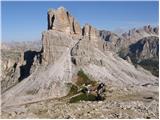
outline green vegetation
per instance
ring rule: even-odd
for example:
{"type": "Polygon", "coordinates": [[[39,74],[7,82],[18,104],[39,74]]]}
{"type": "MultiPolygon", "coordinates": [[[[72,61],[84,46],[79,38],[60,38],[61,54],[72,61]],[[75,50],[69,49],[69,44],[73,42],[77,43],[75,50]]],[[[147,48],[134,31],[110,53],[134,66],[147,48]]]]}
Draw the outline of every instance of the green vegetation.
{"type": "Polygon", "coordinates": [[[66,95],[69,96],[70,96],[74,95],[78,93],[78,87],[75,85],[70,83],[70,90],[68,94],[66,95]]]}
{"type": "Polygon", "coordinates": [[[97,99],[97,97],[95,95],[89,94],[88,95],[84,93],[81,94],[75,97],[72,97],[69,102],[71,103],[75,103],[81,101],[96,101],[97,99]]]}
{"type": "Polygon", "coordinates": [[[158,60],[150,59],[145,59],[147,60],[143,60],[138,64],[141,65],[144,69],[148,70],[154,75],[158,77],[159,77],[159,61],[158,60]]]}
{"type": "Polygon", "coordinates": [[[87,74],[86,75],[82,69],[78,71],[77,75],[78,77],[75,83],[76,84],[68,83],[68,85],[70,88],[70,90],[67,96],[66,97],[71,97],[70,101],[68,102],[73,103],[81,101],[96,101],[97,99],[96,93],[95,95],[94,95],[90,93],[91,94],[86,93],[86,87],[84,86],[91,85],[92,87],[97,85],[98,83],[97,81],[93,80],[90,79],[87,74]],[[73,97],[70,96],[74,96],[75,94],[75,97],[73,97]]]}
{"type": "Polygon", "coordinates": [[[98,82],[94,80],[94,81],[90,79],[87,75],[87,73],[86,75],[82,69],[80,71],[79,70],[77,74],[78,78],[76,82],[77,87],[78,86],[82,86],[83,84],[87,85],[91,84],[92,85],[96,85],[97,83],[98,82]]]}

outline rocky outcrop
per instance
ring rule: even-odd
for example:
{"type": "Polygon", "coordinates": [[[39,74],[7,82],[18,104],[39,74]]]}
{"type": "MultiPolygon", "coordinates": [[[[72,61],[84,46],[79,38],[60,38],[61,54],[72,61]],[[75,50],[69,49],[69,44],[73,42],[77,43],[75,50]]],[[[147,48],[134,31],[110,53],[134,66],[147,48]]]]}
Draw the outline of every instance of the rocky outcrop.
{"type": "Polygon", "coordinates": [[[107,50],[117,52],[122,58],[126,59],[127,56],[130,56],[133,61],[133,58],[137,60],[143,59],[158,58],[159,50],[158,48],[159,44],[158,42],[159,38],[158,39],[159,28],[157,27],[152,27],[149,25],[147,26],[142,27],[144,28],[136,29],[135,28],[130,30],[128,31],[130,32],[123,33],[122,36],[119,36],[109,31],[100,31],[100,36],[103,42],[104,42],[103,46],[103,50],[105,51],[107,50]]]}
{"type": "Polygon", "coordinates": [[[159,34],[159,27],[155,27],[154,29],[153,27],[153,32],[157,34],[158,36],[159,34]]]}
{"type": "MultiPolygon", "coordinates": [[[[39,60],[35,60],[34,59],[33,64],[28,65],[28,61],[26,58],[26,53],[29,53],[26,51],[33,51],[37,53],[39,53],[35,51],[40,51],[41,47],[42,46],[40,41],[36,41],[18,42],[14,42],[10,41],[12,42],[2,42],[1,51],[1,63],[3,63],[1,66],[1,73],[2,71],[1,80],[1,93],[2,93],[11,88],[20,82],[22,79],[20,81],[20,78],[24,78],[22,76],[22,74],[29,73],[27,76],[28,77],[37,66],[39,66],[40,61],[39,56],[38,58],[39,60]],[[38,61],[38,65],[35,65],[37,63],[38,61]],[[28,67],[30,69],[25,69],[28,67]]],[[[32,61],[31,58],[30,60],[32,61]]],[[[30,56],[29,54],[28,56],[30,56]]]]}
{"type": "MultiPolygon", "coordinates": [[[[45,32],[44,31],[42,35],[43,53],[43,58],[42,60],[44,64],[52,64],[57,60],[58,60],[65,50],[71,47],[73,42],[75,42],[75,43],[80,40],[85,42],[82,42],[83,46],[81,48],[85,47],[86,45],[89,46],[91,42],[91,46],[93,46],[97,47],[97,43],[99,39],[99,31],[95,28],[92,26],[86,23],[82,30],[79,24],[75,19],[74,17],[70,15],[68,11],[67,11],[62,7],[61,7],[56,10],[49,10],[48,15],[48,28],[49,30],[45,32]],[[75,34],[79,36],[75,38],[74,36],[75,34]],[[65,34],[66,32],[67,34],[67,35],[65,34]],[[72,40],[73,38],[74,40],[74,41],[72,40]]],[[[84,54],[88,52],[83,50],[84,51],[83,55],[84,54]]],[[[74,49],[71,50],[75,51],[75,46],[74,49]]],[[[72,52],[71,53],[72,55],[72,52]]]]}
{"type": "Polygon", "coordinates": [[[157,27],[154,28],[149,25],[150,26],[144,26],[143,28],[139,29],[133,29],[131,30],[127,33],[123,34],[122,41],[122,46],[120,50],[121,51],[118,51],[119,56],[123,58],[124,59],[128,59],[126,58],[130,57],[132,62],[135,66],[139,65],[148,70],[154,75],[157,76],[159,75],[159,67],[158,69],[159,63],[159,38],[158,34],[159,32],[159,28],[157,27]]]}
{"type": "Polygon", "coordinates": [[[103,30],[101,30],[99,36],[101,37],[102,41],[104,41],[103,45],[103,49],[104,51],[108,50],[112,51],[117,52],[123,47],[123,39],[116,34],[109,31],[103,30]]]}
{"type": "Polygon", "coordinates": [[[49,30],[45,32],[42,35],[43,48],[42,49],[43,53],[42,54],[42,63],[45,64],[53,64],[59,59],[66,49],[69,49],[76,40],[75,41],[70,37],[68,36],[64,33],[57,31],[53,31],[49,30]]]}
{"type": "Polygon", "coordinates": [[[88,40],[92,40],[95,39],[93,40],[98,39],[99,31],[95,28],[92,26],[88,24],[85,24],[85,25],[82,30],[82,35],[87,37],[90,39],[88,40]]]}
{"type": "Polygon", "coordinates": [[[87,65],[92,63],[98,65],[100,65],[101,67],[102,63],[102,57],[98,57],[97,59],[97,55],[95,53],[94,47],[95,48],[94,44],[92,44],[92,41],[88,41],[87,39],[83,39],[79,41],[71,50],[72,62],[76,65],[80,66],[83,65],[87,65]]]}
{"type": "Polygon", "coordinates": [[[142,38],[153,36],[158,37],[159,32],[159,28],[157,27],[151,27],[151,25],[147,25],[149,26],[144,26],[143,28],[135,29],[136,28],[129,30],[130,31],[124,33],[120,36],[116,35],[116,34],[109,31],[101,30],[99,35],[104,42],[105,40],[103,47],[104,45],[104,49],[107,50],[118,52],[129,47],[130,45],[135,43],[141,39],[144,39],[142,38]]]}
{"type": "Polygon", "coordinates": [[[50,29],[60,31],[65,32],[69,34],[76,34],[81,35],[81,29],[80,25],[75,19],[73,16],[71,16],[69,12],[64,9],[66,8],[61,7],[56,10],[52,10],[51,8],[48,12],[48,30],[50,29]]]}
{"type": "Polygon", "coordinates": [[[127,62],[131,63],[132,65],[132,62],[129,56],[126,57],[127,62]]]}
{"type": "Polygon", "coordinates": [[[75,34],[76,35],[80,36],[75,39],[79,40],[81,35],[82,37],[82,31],[80,25],[75,19],[74,17],[70,15],[70,14],[65,8],[61,7],[57,9],[56,10],[52,9],[48,11],[48,31],[43,32],[42,37],[42,41],[43,49],[42,47],[43,54],[43,58],[42,60],[44,64],[49,64],[53,63],[62,55],[65,50],[66,49],[70,47],[72,40],[71,35],[73,38],[75,34]],[[66,34],[67,32],[67,36],[66,34]],[[69,36],[70,34],[71,36],[69,36]]]}
{"type": "Polygon", "coordinates": [[[125,47],[135,43],[141,39],[145,38],[146,37],[154,36],[158,37],[159,32],[159,28],[157,27],[151,27],[151,25],[147,25],[149,26],[144,26],[143,28],[135,29],[136,28],[129,30],[128,34],[127,32],[122,34],[122,36],[126,44],[126,46],[125,47]]]}
{"type": "Polygon", "coordinates": [[[140,40],[134,44],[130,45],[129,48],[130,48],[129,51],[129,55],[133,57],[133,56],[137,59],[145,59],[154,58],[158,58],[159,56],[159,39],[156,37],[148,37],[144,38],[140,40]]]}
{"type": "Polygon", "coordinates": [[[159,28],[157,27],[153,27],[150,25],[146,26],[144,26],[144,31],[151,34],[151,33],[156,34],[158,35],[159,33],[159,28]]]}
{"type": "Polygon", "coordinates": [[[20,76],[20,68],[19,68],[21,64],[20,65],[20,61],[19,63],[21,57],[20,53],[17,53],[13,51],[7,51],[9,50],[8,48],[6,52],[6,50],[3,50],[1,51],[2,53],[1,63],[3,63],[1,67],[1,73],[2,71],[1,78],[1,93],[2,93],[13,86],[19,82],[18,79],[20,76]]]}

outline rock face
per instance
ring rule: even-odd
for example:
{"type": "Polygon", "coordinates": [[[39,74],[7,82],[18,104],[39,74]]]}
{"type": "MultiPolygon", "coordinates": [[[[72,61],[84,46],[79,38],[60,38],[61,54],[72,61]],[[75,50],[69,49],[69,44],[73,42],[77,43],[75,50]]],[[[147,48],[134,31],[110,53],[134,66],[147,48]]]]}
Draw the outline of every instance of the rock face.
{"type": "Polygon", "coordinates": [[[92,26],[88,24],[85,24],[85,25],[82,30],[82,32],[83,30],[82,35],[88,37],[90,41],[91,40],[94,39],[98,39],[98,37],[99,31],[95,28],[92,26]]]}
{"type": "Polygon", "coordinates": [[[123,39],[122,40],[122,47],[118,53],[122,58],[127,59],[128,55],[130,57],[132,62],[136,65],[140,65],[144,68],[148,70],[153,74],[157,76],[159,75],[159,55],[159,38],[158,33],[159,35],[159,29],[158,27],[154,27],[154,28],[149,25],[144,27],[140,29],[133,29],[128,32],[129,33],[122,34],[123,39]]]}
{"type": "MultiPolygon", "coordinates": [[[[55,10],[52,10],[52,9],[48,11],[48,31],[43,32],[42,36],[43,48],[42,47],[43,55],[43,63],[48,64],[54,63],[63,53],[65,50],[65,49],[69,48],[72,43],[72,38],[68,36],[70,35],[74,36],[75,35],[80,36],[82,35],[82,31],[80,26],[78,22],[77,22],[73,16],[71,16],[69,12],[64,9],[66,8],[61,7],[55,10]],[[65,33],[67,34],[62,34],[65,33]]],[[[81,38],[79,37],[75,39],[77,39],[81,38]]]]}
{"type": "Polygon", "coordinates": [[[73,47],[71,51],[72,61],[74,64],[79,66],[82,65],[87,65],[91,63],[95,64],[99,64],[100,66],[100,61],[102,59],[98,58],[96,59],[96,53],[95,55],[94,52],[93,46],[95,45],[91,43],[93,42],[86,39],[83,39],[81,40],[73,47]],[[100,60],[96,60],[98,59],[100,60]]]}
{"type": "Polygon", "coordinates": [[[99,35],[99,31],[95,28],[92,26],[86,23],[82,30],[79,24],[75,19],[74,17],[70,15],[68,11],[67,11],[62,7],[61,7],[56,10],[49,10],[48,15],[48,28],[49,30],[45,32],[44,31],[42,35],[43,47],[43,62],[48,64],[53,63],[63,54],[63,51],[71,46],[73,41],[69,35],[73,35],[71,36],[74,37],[74,35],[79,35],[73,39],[77,39],[74,41],[76,42],[79,40],[83,39],[87,40],[85,42],[86,46],[89,42],[90,39],[92,43],[92,45],[97,46],[97,43],[99,35]],[[63,34],[60,32],[67,33],[68,35],[63,34]]]}
{"type": "MultiPolygon", "coordinates": [[[[35,49],[36,51],[39,47],[39,44],[37,44],[36,48],[35,46],[31,44],[33,44],[33,42],[24,43],[20,43],[16,42],[18,43],[7,43],[3,44],[7,47],[2,47],[1,50],[2,56],[1,62],[3,63],[2,66],[1,87],[1,91],[2,93],[6,91],[8,89],[19,83],[19,82],[23,75],[28,77],[37,66],[37,65],[34,64],[37,62],[39,63],[39,60],[34,60],[36,56],[34,55],[39,52],[34,51],[35,49]],[[28,50],[24,47],[27,47],[28,45],[30,49],[34,50],[32,51],[30,50],[28,50]]],[[[39,59],[38,57],[37,59],[39,59]]]]}
{"type": "Polygon", "coordinates": [[[145,59],[154,58],[158,58],[159,56],[159,39],[156,37],[147,37],[145,38],[144,38],[140,40],[134,44],[130,45],[129,55],[132,56],[136,57],[138,59],[145,59]]]}
{"type": "Polygon", "coordinates": [[[20,64],[19,61],[21,60],[21,56],[20,52],[18,52],[13,49],[11,49],[11,47],[9,45],[5,44],[6,47],[4,49],[2,46],[1,51],[1,70],[2,74],[1,75],[1,91],[2,93],[11,87],[18,83],[18,79],[20,75],[20,67],[19,69],[20,64]]]}
{"type": "Polygon", "coordinates": [[[159,31],[158,27],[154,27],[154,28],[149,25],[148,26],[144,26],[144,27],[139,29],[135,29],[135,28],[128,31],[128,33],[126,32],[124,33],[120,36],[116,35],[116,34],[109,31],[101,30],[99,35],[104,42],[105,40],[104,44],[104,48],[107,50],[118,52],[123,49],[129,48],[128,47],[132,44],[134,44],[140,40],[146,37],[148,37],[153,36],[158,38],[159,31]]]}
{"type": "Polygon", "coordinates": [[[7,63],[3,62],[2,70],[1,83],[1,91],[2,93],[13,86],[19,82],[18,79],[20,76],[20,71],[18,62],[12,61],[12,59],[10,59],[6,61],[6,62],[7,63]]]}
{"type": "Polygon", "coordinates": [[[154,27],[153,29],[150,25],[146,26],[142,27],[144,28],[136,29],[135,28],[130,30],[128,31],[130,32],[126,33],[122,34],[122,35],[125,40],[127,44],[128,47],[130,45],[145,37],[154,36],[158,37],[159,32],[158,27],[154,27]]]}
{"type": "Polygon", "coordinates": [[[158,27],[152,27],[149,25],[147,26],[142,27],[144,28],[136,29],[131,29],[127,34],[127,32],[121,35],[123,36],[119,36],[109,31],[100,31],[100,36],[103,42],[103,51],[113,51],[119,54],[120,57],[126,60],[130,63],[132,63],[135,65],[140,65],[144,68],[150,71],[155,75],[158,76],[158,70],[159,63],[158,65],[159,57],[159,36],[158,38],[159,31],[158,27]],[[131,59],[128,59],[129,58],[131,59]]]}
{"type": "MultiPolygon", "coordinates": [[[[47,64],[52,64],[59,59],[64,52],[65,50],[70,48],[74,42],[74,40],[68,36],[63,33],[62,33],[58,31],[54,31],[48,30],[50,31],[47,31],[42,34],[43,48],[43,56],[42,63],[47,64]]],[[[76,43],[76,40],[75,41],[76,43]]]]}
{"type": "Polygon", "coordinates": [[[73,16],[71,16],[69,12],[64,9],[66,8],[61,7],[56,10],[49,10],[48,13],[48,29],[50,29],[60,31],[65,32],[69,34],[76,34],[81,35],[81,28],[79,24],[75,19],[73,16]]]}
{"type": "Polygon", "coordinates": [[[120,37],[114,33],[110,32],[111,31],[101,30],[99,34],[100,38],[101,36],[102,41],[104,41],[103,48],[104,51],[108,50],[112,51],[117,52],[123,47],[123,38],[120,37]]]}
{"type": "Polygon", "coordinates": [[[126,59],[128,62],[132,64],[132,62],[129,56],[127,56],[126,59]]]}

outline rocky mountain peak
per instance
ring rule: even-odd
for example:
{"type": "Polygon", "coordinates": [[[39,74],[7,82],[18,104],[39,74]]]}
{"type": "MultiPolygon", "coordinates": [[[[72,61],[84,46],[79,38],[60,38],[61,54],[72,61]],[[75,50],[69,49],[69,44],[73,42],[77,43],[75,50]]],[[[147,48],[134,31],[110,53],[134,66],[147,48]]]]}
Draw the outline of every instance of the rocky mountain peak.
{"type": "Polygon", "coordinates": [[[67,33],[68,34],[76,34],[81,35],[81,30],[82,32],[80,25],[70,13],[63,7],[59,7],[58,9],[50,9],[48,12],[48,30],[55,30],[67,33]]]}
{"type": "Polygon", "coordinates": [[[159,29],[158,31],[158,27],[152,27],[151,25],[147,25],[146,27],[145,25],[143,29],[148,33],[153,33],[158,35],[159,29]]]}
{"type": "Polygon", "coordinates": [[[75,42],[80,40],[81,39],[85,40],[87,43],[83,42],[88,45],[90,41],[95,47],[99,46],[97,45],[97,41],[99,40],[99,31],[95,28],[89,24],[85,24],[82,29],[81,29],[80,25],[70,13],[63,7],[59,7],[58,9],[50,9],[48,12],[48,30],[46,31],[42,34],[43,54],[43,62],[45,62],[47,64],[53,63],[57,60],[58,60],[61,55],[63,54],[64,50],[71,49],[72,44],[75,44],[75,42]]]}
{"type": "Polygon", "coordinates": [[[90,41],[92,39],[96,39],[98,37],[99,33],[99,31],[95,28],[89,24],[87,24],[89,23],[85,24],[82,30],[82,35],[85,36],[89,37],[90,41]]]}
{"type": "Polygon", "coordinates": [[[157,27],[152,27],[151,25],[147,25],[142,28],[137,29],[135,28],[132,29],[127,32],[123,33],[122,36],[126,39],[130,39],[131,37],[144,36],[151,36],[149,35],[154,36],[158,36],[159,32],[159,28],[157,27]]]}

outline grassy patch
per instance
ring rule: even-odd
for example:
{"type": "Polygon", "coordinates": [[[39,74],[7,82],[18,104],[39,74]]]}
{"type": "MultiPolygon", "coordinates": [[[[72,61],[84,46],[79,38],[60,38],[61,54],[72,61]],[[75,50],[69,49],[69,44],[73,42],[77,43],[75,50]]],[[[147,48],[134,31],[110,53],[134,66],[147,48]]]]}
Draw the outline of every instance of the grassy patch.
{"type": "Polygon", "coordinates": [[[78,86],[81,86],[85,84],[86,85],[90,85],[88,84],[95,85],[97,84],[97,81],[93,80],[90,79],[87,74],[86,75],[82,69],[80,71],[79,70],[77,74],[78,78],[76,82],[77,87],[78,86]]]}
{"type": "Polygon", "coordinates": [[[69,93],[64,97],[71,97],[69,101],[71,103],[73,103],[81,101],[96,101],[97,99],[100,100],[105,100],[102,98],[97,98],[97,94],[93,94],[93,93],[88,94],[86,91],[87,88],[85,87],[88,85],[92,85],[90,86],[94,87],[98,85],[98,82],[94,80],[92,80],[88,77],[87,73],[86,75],[82,69],[79,72],[78,70],[77,76],[78,76],[76,81],[75,84],[69,83],[67,84],[70,89],[69,93]]]}
{"type": "Polygon", "coordinates": [[[68,94],[66,95],[69,96],[70,96],[74,95],[78,93],[78,87],[75,85],[70,83],[70,90],[68,94]]]}
{"type": "Polygon", "coordinates": [[[69,102],[71,103],[75,103],[81,101],[96,101],[97,99],[95,98],[97,97],[91,94],[88,94],[88,95],[84,93],[81,94],[75,97],[72,97],[69,102]]]}

